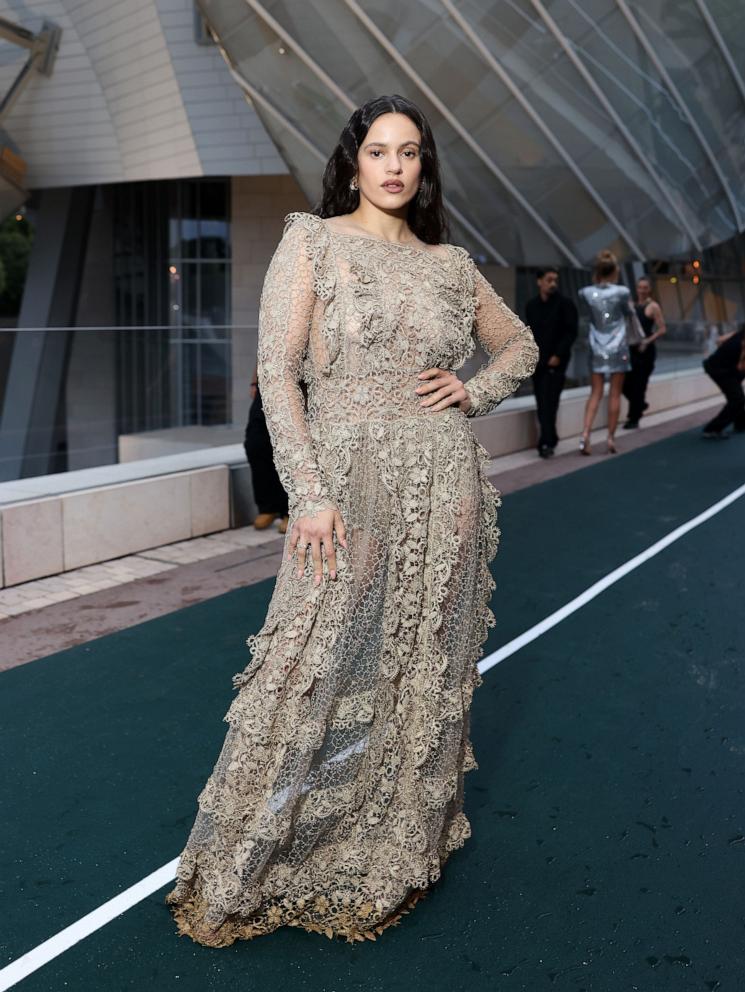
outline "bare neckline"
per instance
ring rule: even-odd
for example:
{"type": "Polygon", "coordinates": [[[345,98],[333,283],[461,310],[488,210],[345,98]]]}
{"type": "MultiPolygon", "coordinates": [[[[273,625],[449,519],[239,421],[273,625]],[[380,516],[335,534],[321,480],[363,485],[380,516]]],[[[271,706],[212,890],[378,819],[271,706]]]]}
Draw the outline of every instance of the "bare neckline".
{"type": "MultiPolygon", "coordinates": [[[[427,248],[419,248],[413,245],[390,241],[373,235],[341,231],[330,225],[326,224],[325,219],[321,219],[326,229],[340,237],[357,238],[368,240],[383,244],[405,249],[423,255],[429,255],[438,258],[442,261],[446,261],[450,257],[448,250],[444,255],[427,248]]],[[[447,249],[450,247],[446,244],[442,246],[447,249]]]]}

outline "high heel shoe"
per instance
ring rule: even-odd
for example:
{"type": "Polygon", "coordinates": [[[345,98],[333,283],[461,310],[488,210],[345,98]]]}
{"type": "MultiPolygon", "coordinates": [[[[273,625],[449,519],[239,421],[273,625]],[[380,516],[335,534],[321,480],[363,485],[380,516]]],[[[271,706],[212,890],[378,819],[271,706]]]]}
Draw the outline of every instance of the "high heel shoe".
{"type": "Polygon", "coordinates": [[[591,449],[590,445],[589,436],[585,435],[582,435],[579,442],[579,451],[581,455],[589,456],[591,453],[591,449]]]}
{"type": "Polygon", "coordinates": [[[607,442],[607,450],[609,454],[614,454],[618,452],[618,450],[612,437],[608,437],[607,442]]]}

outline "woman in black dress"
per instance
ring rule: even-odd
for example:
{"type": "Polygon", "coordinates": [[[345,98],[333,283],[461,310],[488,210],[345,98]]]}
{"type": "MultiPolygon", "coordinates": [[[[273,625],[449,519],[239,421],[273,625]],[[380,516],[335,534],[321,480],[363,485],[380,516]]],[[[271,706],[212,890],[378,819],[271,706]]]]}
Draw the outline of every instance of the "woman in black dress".
{"type": "Polygon", "coordinates": [[[645,397],[648,382],[654,368],[656,359],[656,340],[666,332],[666,324],[661,307],[652,297],[651,280],[645,275],[636,280],[637,298],[635,309],[646,338],[639,344],[630,346],[631,370],[627,373],[623,386],[623,393],[629,403],[627,418],[623,429],[632,429],[637,427],[647,405],[645,397]]]}

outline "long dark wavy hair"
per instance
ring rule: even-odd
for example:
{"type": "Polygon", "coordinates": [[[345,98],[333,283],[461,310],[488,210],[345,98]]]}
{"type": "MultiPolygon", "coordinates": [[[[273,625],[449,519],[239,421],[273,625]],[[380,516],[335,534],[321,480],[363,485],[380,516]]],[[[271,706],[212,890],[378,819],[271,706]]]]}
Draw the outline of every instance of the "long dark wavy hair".
{"type": "Polygon", "coordinates": [[[375,97],[354,111],[345,126],[324,170],[322,196],[311,212],[321,217],[330,217],[349,213],[359,206],[360,191],[350,189],[350,182],[357,172],[358,151],[374,121],[382,114],[393,112],[404,114],[409,117],[421,133],[421,173],[417,192],[408,203],[407,222],[410,228],[419,239],[428,244],[439,244],[447,241],[450,235],[448,219],[443,205],[439,164],[433,133],[422,111],[408,99],[397,94],[375,97]]]}

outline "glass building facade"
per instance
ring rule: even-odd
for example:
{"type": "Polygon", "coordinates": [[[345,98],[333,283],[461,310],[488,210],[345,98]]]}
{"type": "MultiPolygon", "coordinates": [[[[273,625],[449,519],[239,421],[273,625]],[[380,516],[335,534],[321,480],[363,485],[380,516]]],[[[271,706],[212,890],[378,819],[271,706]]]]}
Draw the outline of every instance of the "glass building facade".
{"type": "MultiPolygon", "coordinates": [[[[535,266],[558,266],[561,290],[571,297],[591,279],[591,263],[599,249],[611,248],[622,263],[622,281],[633,287],[641,273],[649,274],[669,326],[658,362],[658,372],[698,367],[709,342],[745,317],[745,190],[745,5],[719,0],[512,0],[497,5],[487,0],[415,0],[403,5],[387,0],[248,0],[197,0],[206,23],[311,204],[319,201],[323,168],[352,110],[381,93],[400,93],[420,105],[436,135],[453,241],[466,246],[479,264],[509,267],[515,275],[510,302],[523,315],[526,300],[536,293],[535,266]]],[[[583,327],[570,374],[575,385],[589,381],[583,327]]]]}
{"type": "MultiPolygon", "coordinates": [[[[745,320],[745,3],[717,0],[414,0],[196,0],[185,27],[199,44],[163,39],[158,71],[171,72],[176,54],[190,55],[181,68],[183,113],[179,116],[154,93],[152,110],[164,132],[151,148],[140,148],[126,99],[117,146],[92,167],[82,142],[84,169],[66,200],[58,179],[40,188],[28,203],[41,222],[39,244],[53,245],[65,264],[52,267],[40,250],[23,329],[75,328],[75,334],[44,339],[46,379],[37,373],[31,336],[19,349],[12,328],[0,329],[0,384],[16,376],[6,435],[21,438],[6,457],[15,474],[60,470],[118,458],[134,434],[184,428],[186,434],[217,437],[187,428],[222,425],[240,433],[247,415],[256,350],[258,304],[263,276],[289,209],[312,209],[319,199],[324,168],[352,111],[378,94],[400,93],[420,105],[435,132],[453,243],[465,246],[495,287],[521,316],[536,290],[535,268],[549,264],[559,269],[561,292],[575,299],[598,250],[610,247],[620,258],[624,284],[649,274],[669,328],[660,344],[655,374],[699,369],[715,337],[745,320]],[[130,171],[105,172],[118,155],[130,171]]],[[[585,329],[581,326],[569,377],[574,386],[589,381],[585,329]]],[[[119,70],[101,70],[102,85],[118,85],[119,70]]]]}
{"type": "Polygon", "coordinates": [[[719,0],[514,0],[496,5],[488,0],[413,0],[405,5],[388,0],[307,0],[303,5],[287,0],[198,0],[202,13],[311,204],[319,198],[321,170],[352,110],[377,94],[396,92],[412,98],[426,114],[437,136],[454,237],[482,261],[514,266],[553,263],[582,269],[600,248],[612,248],[624,261],[699,256],[707,248],[734,238],[745,227],[745,84],[745,5],[719,0]]]}
{"type": "Polygon", "coordinates": [[[230,178],[208,178],[122,184],[113,188],[114,273],[115,319],[117,326],[128,329],[117,336],[117,387],[120,433],[181,426],[223,424],[229,420],[231,369],[231,281],[230,178]]]}

